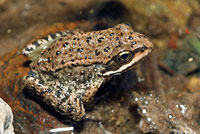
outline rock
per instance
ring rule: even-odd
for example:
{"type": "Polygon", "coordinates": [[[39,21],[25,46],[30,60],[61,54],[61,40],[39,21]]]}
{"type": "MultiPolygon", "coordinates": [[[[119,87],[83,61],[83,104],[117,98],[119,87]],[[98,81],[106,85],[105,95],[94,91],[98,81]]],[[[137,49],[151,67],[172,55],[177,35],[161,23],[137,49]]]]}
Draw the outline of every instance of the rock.
{"type": "Polygon", "coordinates": [[[14,134],[14,129],[12,124],[13,120],[13,116],[12,111],[9,105],[0,98],[0,134],[14,134]]]}
{"type": "Polygon", "coordinates": [[[156,96],[154,92],[149,93],[147,94],[143,93],[139,94],[135,91],[132,93],[133,97],[133,103],[137,104],[138,106],[138,111],[141,116],[140,123],[139,121],[138,128],[141,130],[145,133],[167,134],[199,134],[200,131],[195,116],[196,118],[199,113],[194,109],[194,106],[192,102],[191,102],[186,99],[191,97],[196,100],[195,96],[199,96],[199,92],[194,93],[189,96],[175,99],[171,96],[168,96],[168,94],[164,94],[166,95],[165,97],[161,96],[156,96]],[[162,99],[160,98],[165,98],[166,100],[162,99]]]}

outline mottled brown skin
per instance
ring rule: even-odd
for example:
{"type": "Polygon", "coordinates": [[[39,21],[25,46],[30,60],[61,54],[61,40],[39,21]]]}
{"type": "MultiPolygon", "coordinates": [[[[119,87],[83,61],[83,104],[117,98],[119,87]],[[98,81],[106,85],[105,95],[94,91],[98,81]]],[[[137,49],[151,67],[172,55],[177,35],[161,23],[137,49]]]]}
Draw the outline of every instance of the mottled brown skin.
{"type": "MultiPolygon", "coordinates": [[[[110,79],[114,75],[124,72],[134,66],[138,62],[149,54],[153,47],[152,43],[143,35],[135,32],[128,25],[120,24],[115,27],[100,31],[86,32],[78,32],[68,35],[61,36],[51,43],[46,46],[42,43],[44,49],[30,65],[31,69],[28,75],[24,77],[24,85],[33,93],[41,97],[44,102],[53,107],[56,111],[77,121],[84,119],[85,115],[85,109],[82,103],[89,102],[102,84],[110,79]]],[[[35,50],[31,48],[39,48],[40,44],[36,43],[35,45],[34,43],[27,46],[23,51],[26,56],[33,55],[35,50]]]]}

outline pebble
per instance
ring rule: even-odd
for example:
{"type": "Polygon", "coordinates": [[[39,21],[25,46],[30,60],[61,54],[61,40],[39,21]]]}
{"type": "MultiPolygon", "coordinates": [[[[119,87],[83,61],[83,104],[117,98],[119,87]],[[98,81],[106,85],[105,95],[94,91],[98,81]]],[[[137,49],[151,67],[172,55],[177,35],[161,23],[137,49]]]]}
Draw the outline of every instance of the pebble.
{"type": "Polygon", "coordinates": [[[4,101],[0,98],[0,134],[14,134],[14,129],[12,124],[13,120],[13,114],[11,109],[9,105],[4,101]]]}

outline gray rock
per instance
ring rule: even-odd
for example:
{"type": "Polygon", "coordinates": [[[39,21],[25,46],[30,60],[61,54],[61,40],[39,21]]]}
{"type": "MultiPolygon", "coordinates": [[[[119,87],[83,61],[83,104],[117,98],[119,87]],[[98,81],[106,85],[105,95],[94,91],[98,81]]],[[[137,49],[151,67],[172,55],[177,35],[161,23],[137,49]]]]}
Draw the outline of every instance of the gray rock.
{"type": "Polygon", "coordinates": [[[12,111],[9,105],[0,98],[0,134],[14,134],[14,129],[12,124],[13,120],[13,116],[12,111]]]}

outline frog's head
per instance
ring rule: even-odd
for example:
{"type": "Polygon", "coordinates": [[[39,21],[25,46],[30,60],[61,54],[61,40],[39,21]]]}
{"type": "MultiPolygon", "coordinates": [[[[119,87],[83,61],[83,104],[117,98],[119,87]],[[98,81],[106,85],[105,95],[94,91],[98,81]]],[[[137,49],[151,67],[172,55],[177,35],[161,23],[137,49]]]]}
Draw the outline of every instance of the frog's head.
{"type": "Polygon", "coordinates": [[[106,68],[102,73],[103,76],[110,76],[119,74],[126,71],[131,68],[137,63],[141,60],[145,58],[152,50],[153,49],[153,45],[151,41],[145,36],[139,33],[133,31],[130,26],[123,24],[119,24],[121,25],[117,25],[116,28],[121,36],[119,34],[119,42],[120,40],[122,45],[118,45],[113,49],[112,53],[112,57],[108,63],[106,64],[106,68]]]}

